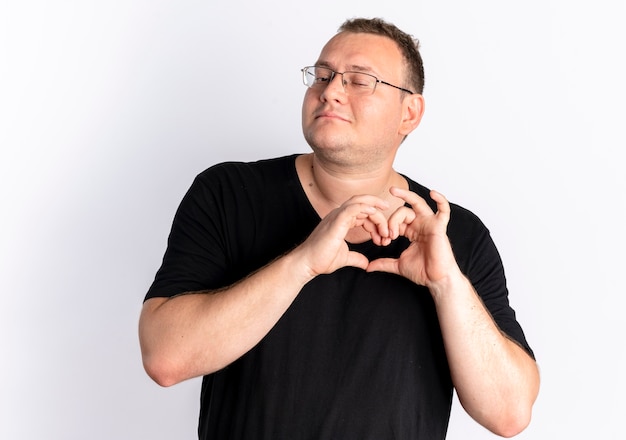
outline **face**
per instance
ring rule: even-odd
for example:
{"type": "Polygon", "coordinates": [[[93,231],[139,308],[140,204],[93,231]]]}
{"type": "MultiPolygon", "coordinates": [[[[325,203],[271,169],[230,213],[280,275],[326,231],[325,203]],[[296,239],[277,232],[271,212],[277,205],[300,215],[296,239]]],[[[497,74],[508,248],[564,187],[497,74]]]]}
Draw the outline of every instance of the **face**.
{"type": "MultiPolygon", "coordinates": [[[[318,156],[352,165],[393,161],[395,153],[402,140],[414,127],[408,129],[405,122],[407,102],[413,99],[396,88],[379,83],[373,95],[361,96],[347,95],[343,89],[341,75],[336,75],[324,89],[308,88],[304,98],[302,114],[302,125],[305,138],[313,150],[318,156]]],[[[337,72],[352,71],[361,71],[374,75],[379,79],[400,86],[404,85],[404,65],[401,52],[394,41],[386,37],[372,34],[343,32],[333,37],[322,50],[316,65],[328,67],[337,72]]]]}

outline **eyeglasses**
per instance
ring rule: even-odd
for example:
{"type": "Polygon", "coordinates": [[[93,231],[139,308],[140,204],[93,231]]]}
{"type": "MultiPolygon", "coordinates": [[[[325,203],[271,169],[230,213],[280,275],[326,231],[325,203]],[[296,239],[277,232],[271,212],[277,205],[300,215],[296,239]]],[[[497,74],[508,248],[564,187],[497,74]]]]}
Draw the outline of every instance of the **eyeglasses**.
{"type": "Polygon", "coordinates": [[[353,95],[372,95],[376,89],[377,84],[380,83],[393,87],[409,94],[414,94],[410,90],[385,82],[370,74],[353,71],[337,72],[327,67],[311,66],[307,66],[302,69],[303,79],[304,85],[310,88],[319,89],[325,88],[334,78],[338,74],[342,76],[342,85],[346,94],[353,95]]]}

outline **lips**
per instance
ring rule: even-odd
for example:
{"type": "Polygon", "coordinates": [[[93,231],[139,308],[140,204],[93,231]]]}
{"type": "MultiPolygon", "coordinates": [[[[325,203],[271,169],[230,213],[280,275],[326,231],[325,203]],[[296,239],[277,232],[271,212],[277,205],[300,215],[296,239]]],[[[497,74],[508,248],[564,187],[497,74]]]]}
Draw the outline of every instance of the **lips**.
{"type": "Polygon", "coordinates": [[[314,115],[314,119],[334,119],[342,121],[349,122],[348,118],[337,113],[330,111],[319,111],[321,112],[316,112],[314,115]]]}

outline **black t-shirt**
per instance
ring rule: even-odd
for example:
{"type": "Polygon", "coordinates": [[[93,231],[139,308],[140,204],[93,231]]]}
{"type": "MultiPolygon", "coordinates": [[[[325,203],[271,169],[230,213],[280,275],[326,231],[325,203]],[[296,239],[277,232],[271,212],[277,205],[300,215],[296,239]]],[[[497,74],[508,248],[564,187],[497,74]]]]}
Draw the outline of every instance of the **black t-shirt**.
{"type": "MultiPolygon", "coordinates": [[[[452,384],[434,304],[428,290],[396,275],[345,267],[332,274],[319,276],[306,285],[279,321],[258,345],[227,367],[202,379],[199,438],[203,439],[445,439],[450,412],[452,384]]],[[[252,163],[223,163],[199,174],[176,212],[164,260],[145,298],[172,296],[185,292],[219,288],[232,284],[302,242],[321,220],[307,198],[296,174],[295,155],[252,163]]],[[[470,280],[500,328],[532,354],[510,305],[502,263],[486,227],[470,212],[452,203],[448,233],[460,268],[470,280]]],[[[398,256],[409,244],[403,236],[384,248],[369,242],[349,246],[371,259],[398,256]]],[[[436,209],[427,189],[407,178],[411,189],[436,209]]]]}

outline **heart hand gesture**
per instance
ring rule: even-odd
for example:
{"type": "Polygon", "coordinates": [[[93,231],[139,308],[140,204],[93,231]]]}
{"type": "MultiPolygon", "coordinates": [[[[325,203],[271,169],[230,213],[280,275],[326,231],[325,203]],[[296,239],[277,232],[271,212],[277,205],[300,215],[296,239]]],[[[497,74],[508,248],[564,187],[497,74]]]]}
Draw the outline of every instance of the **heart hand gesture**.
{"type": "Polygon", "coordinates": [[[403,236],[409,239],[410,245],[397,259],[391,258],[383,258],[375,260],[369,263],[367,270],[388,272],[400,275],[420,285],[431,287],[459,269],[446,233],[450,215],[450,205],[443,195],[435,191],[431,191],[431,197],[437,204],[437,213],[433,212],[424,199],[413,192],[395,187],[390,188],[391,194],[404,200],[411,208],[403,206],[396,210],[390,217],[388,221],[389,237],[393,239],[403,236]]]}

